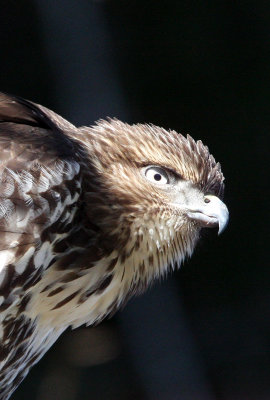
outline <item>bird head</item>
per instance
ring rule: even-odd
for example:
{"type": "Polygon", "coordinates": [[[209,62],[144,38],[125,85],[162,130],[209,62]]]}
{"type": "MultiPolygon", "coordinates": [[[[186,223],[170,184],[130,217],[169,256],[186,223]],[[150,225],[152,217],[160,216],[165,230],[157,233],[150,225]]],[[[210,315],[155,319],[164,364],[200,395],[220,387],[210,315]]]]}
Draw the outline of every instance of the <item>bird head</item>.
{"type": "Polygon", "coordinates": [[[108,234],[114,249],[118,246],[119,251],[125,254],[125,259],[135,254],[139,263],[151,259],[156,266],[155,274],[160,275],[168,265],[176,263],[180,264],[186,255],[191,255],[198,239],[201,228],[217,227],[220,234],[225,228],[228,220],[228,209],[222,201],[224,186],[224,179],[220,166],[209,152],[208,148],[199,141],[195,142],[189,135],[186,137],[174,131],[170,131],[151,125],[129,125],[116,120],[102,121],[92,128],[81,128],[81,132],[87,129],[91,152],[94,156],[89,181],[93,187],[88,190],[88,212],[104,234],[108,241],[108,234]],[[94,199],[95,207],[90,206],[94,199]]]}

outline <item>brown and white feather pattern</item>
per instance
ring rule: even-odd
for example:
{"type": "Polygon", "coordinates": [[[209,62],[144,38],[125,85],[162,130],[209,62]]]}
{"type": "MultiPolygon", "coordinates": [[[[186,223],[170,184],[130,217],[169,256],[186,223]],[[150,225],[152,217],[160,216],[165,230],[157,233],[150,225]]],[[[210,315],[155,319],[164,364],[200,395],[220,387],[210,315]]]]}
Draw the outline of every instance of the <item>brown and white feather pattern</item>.
{"type": "Polygon", "coordinates": [[[173,205],[174,194],[149,183],[142,175],[141,170],[148,165],[161,166],[182,179],[182,191],[196,188],[198,193],[209,193],[221,197],[223,193],[223,177],[220,167],[203,144],[188,137],[150,125],[129,125],[116,120],[100,121],[93,127],[77,128],[46,108],[19,98],[1,94],[0,99],[0,374],[0,399],[7,399],[27,373],[31,366],[36,363],[68,326],[76,327],[85,324],[91,325],[100,322],[105,316],[113,314],[132,294],[144,290],[154,279],[159,277],[175,264],[179,265],[186,256],[190,256],[199,237],[200,226],[195,221],[190,221],[173,205]]]}

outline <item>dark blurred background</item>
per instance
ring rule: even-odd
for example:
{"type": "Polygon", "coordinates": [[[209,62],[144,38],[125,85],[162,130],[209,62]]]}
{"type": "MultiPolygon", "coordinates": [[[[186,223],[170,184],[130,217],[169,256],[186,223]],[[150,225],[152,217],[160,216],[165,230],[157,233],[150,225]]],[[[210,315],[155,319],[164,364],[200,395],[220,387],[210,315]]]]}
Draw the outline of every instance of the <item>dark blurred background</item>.
{"type": "Polygon", "coordinates": [[[269,252],[267,245],[269,238],[269,143],[270,3],[266,1],[172,1],[68,0],[64,1],[44,0],[1,0],[0,51],[0,90],[23,96],[49,107],[77,125],[89,125],[99,118],[114,116],[131,123],[149,122],[189,134],[207,144],[217,160],[221,162],[226,179],[225,201],[230,211],[230,224],[220,238],[213,231],[205,232],[194,256],[167,280],[156,285],[144,295],[131,301],[124,311],[95,328],[83,328],[67,332],[32,371],[14,395],[13,399],[64,400],[125,400],[129,399],[156,400],[270,400],[270,366],[269,353],[270,331],[269,252]]]}

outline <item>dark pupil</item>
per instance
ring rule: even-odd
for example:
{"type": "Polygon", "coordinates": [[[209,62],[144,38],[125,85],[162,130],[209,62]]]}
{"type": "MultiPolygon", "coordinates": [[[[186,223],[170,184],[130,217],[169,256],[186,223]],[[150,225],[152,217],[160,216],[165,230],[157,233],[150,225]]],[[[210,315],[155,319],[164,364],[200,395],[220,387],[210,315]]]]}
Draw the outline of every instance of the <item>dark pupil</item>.
{"type": "Polygon", "coordinates": [[[160,181],[162,177],[161,176],[160,174],[156,174],[155,173],[154,178],[156,181],[160,181]]]}

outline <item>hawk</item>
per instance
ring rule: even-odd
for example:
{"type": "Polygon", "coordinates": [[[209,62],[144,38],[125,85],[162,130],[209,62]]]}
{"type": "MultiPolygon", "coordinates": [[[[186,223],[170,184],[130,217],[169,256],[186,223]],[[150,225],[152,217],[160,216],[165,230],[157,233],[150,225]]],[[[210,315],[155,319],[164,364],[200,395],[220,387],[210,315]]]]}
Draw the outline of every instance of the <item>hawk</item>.
{"type": "Polygon", "coordinates": [[[116,119],[101,120],[91,127],[76,127],[45,107],[15,96],[0,93],[0,399],[7,399],[34,365],[69,326],[75,328],[83,324],[94,325],[111,315],[134,294],[144,291],[150,283],[181,263],[186,256],[191,256],[202,228],[217,227],[221,233],[228,222],[228,210],[223,202],[224,178],[220,166],[202,143],[172,131],[145,124],[129,125],[116,119]]]}

